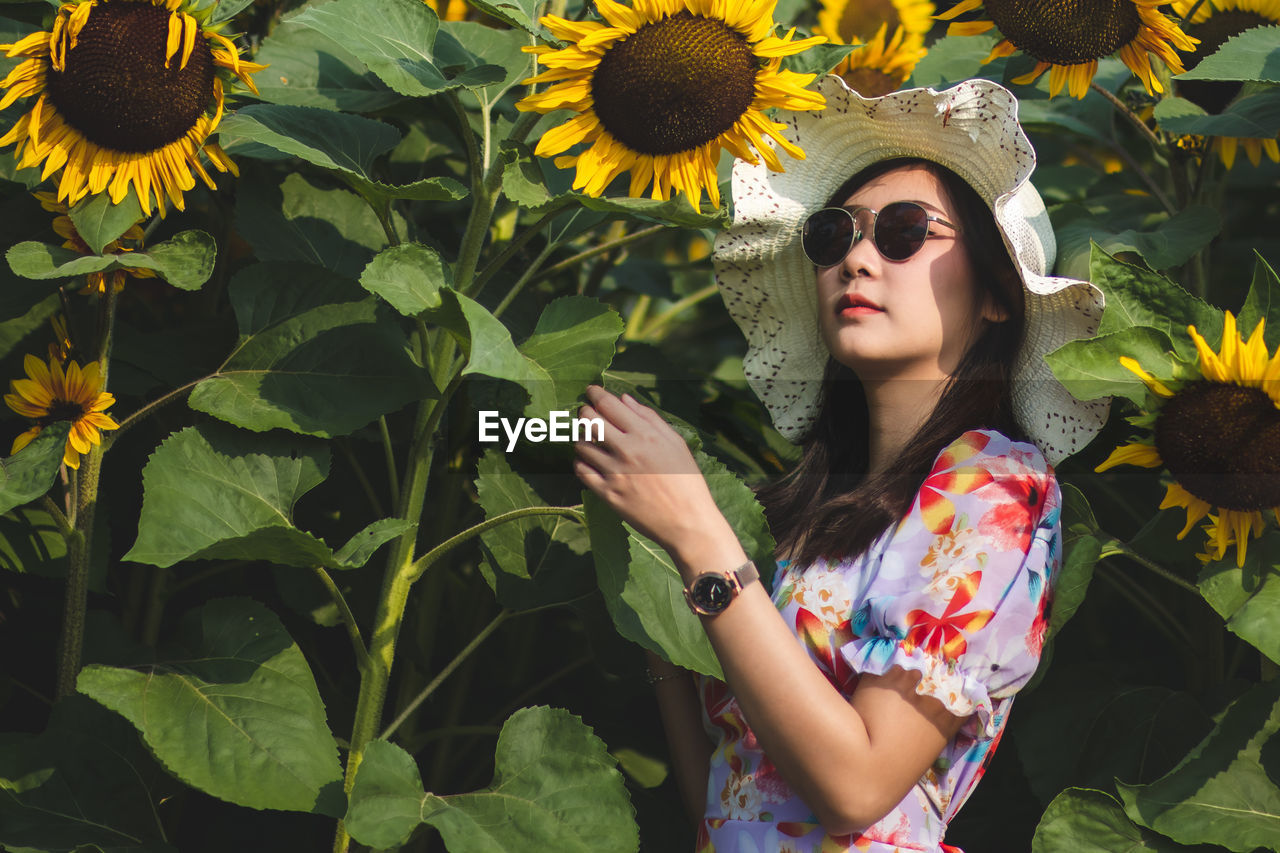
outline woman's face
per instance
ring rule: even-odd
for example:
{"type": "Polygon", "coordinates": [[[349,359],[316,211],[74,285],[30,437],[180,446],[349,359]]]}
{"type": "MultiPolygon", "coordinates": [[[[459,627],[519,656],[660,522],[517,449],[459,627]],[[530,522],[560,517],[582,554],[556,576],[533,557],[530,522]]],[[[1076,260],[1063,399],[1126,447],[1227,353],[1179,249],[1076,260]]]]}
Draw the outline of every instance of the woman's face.
{"type": "MultiPolygon", "coordinates": [[[[852,369],[864,381],[911,379],[937,380],[952,376],[978,329],[978,312],[975,308],[976,287],[968,254],[955,228],[931,221],[929,237],[915,254],[902,261],[889,261],[879,253],[869,232],[853,246],[842,262],[817,271],[819,325],[825,346],[836,360],[852,369]]],[[[916,201],[930,213],[962,228],[944,188],[935,176],[919,166],[905,166],[880,175],[853,192],[841,205],[846,207],[863,206],[877,211],[894,201],[916,201]]]]}

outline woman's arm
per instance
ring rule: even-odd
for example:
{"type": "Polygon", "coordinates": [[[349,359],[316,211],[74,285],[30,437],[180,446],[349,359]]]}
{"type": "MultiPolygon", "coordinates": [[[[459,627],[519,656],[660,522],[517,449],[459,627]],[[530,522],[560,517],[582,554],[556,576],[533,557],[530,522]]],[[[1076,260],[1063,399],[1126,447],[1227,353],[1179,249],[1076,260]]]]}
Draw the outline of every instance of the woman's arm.
{"type": "Polygon", "coordinates": [[[646,650],[650,670],[661,679],[653,685],[669,747],[674,777],[686,811],[695,825],[701,821],[705,811],[710,757],[713,747],[702,726],[700,704],[690,672],[674,666],[646,650]]]}
{"type": "MultiPolygon", "coordinates": [[[[863,676],[850,700],[846,700],[819,670],[791,632],[761,584],[749,584],[722,614],[701,618],[729,685],[766,754],[831,835],[850,834],[874,823],[896,805],[935,760],[965,719],[947,712],[938,700],[914,693],[919,675],[896,668],[881,676],[863,676]]],[[[685,582],[706,571],[728,572],[747,560],[744,550],[716,505],[682,438],[655,412],[628,398],[620,399],[592,385],[582,416],[605,418],[605,440],[599,444],[579,443],[575,470],[581,480],[639,530],[659,543],[671,554],[685,582]]]]}

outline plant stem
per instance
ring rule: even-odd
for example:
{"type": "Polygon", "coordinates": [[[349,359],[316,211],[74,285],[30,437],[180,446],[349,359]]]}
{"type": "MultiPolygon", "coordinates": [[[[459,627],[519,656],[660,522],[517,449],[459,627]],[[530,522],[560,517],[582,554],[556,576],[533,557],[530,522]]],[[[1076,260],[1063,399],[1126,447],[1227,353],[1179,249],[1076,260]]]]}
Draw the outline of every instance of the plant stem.
{"type": "Polygon", "coordinates": [[[709,298],[718,292],[718,286],[714,283],[680,299],[651,320],[638,335],[638,340],[651,340],[654,334],[675,319],[680,313],[696,304],[709,298]]]}
{"type": "Polygon", "coordinates": [[[413,579],[419,577],[439,559],[453,549],[478,535],[502,524],[523,518],[542,516],[563,516],[585,523],[585,515],[582,510],[576,507],[561,507],[541,506],[539,507],[528,507],[510,511],[486,520],[457,534],[434,548],[413,564],[413,579]]]}
{"type": "Polygon", "coordinates": [[[1174,574],[1168,570],[1138,553],[1123,542],[1113,541],[1111,547],[1103,550],[1099,557],[1100,560],[1119,554],[1123,555],[1168,581],[1194,594],[1197,598],[1201,596],[1199,588],[1194,584],[1174,574]]]}
{"type": "Polygon", "coordinates": [[[626,246],[655,235],[665,230],[669,226],[661,225],[656,225],[648,228],[633,232],[617,239],[600,243],[574,256],[547,268],[537,275],[536,279],[543,279],[573,268],[584,261],[619,248],[626,246]]]}
{"type": "Polygon", "coordinates": [[[522,290],[534,277],[544,261],[549,257],[555,247],[553,244],[548,244],[533,262],[525,270],[512,286],[500,302],[496,305],[491,313],[496,317],[500,317],[510,304],[522,290]]]}
{"type": "Polygon", "coordinates": [[[143,418],[149,415],[162,406],[175,400],[206,379],[213,378],[215,374],[188,383],[167,393],[145,405],[131,414],[120,422],[118,429],[103,437],[103,444],[108,450],[124,432],[143,418]]]}
{"type": "Polygon", "coordinates": [[[1130,122],[1151,145],[1158,150],[1163,150],[1164,147],[1159,138],[1135,113],[1114,94],[1094,81],[1090,81],[1090,87],[1099,93],[1112,104],[1115,109],[1130,122]]]}
{"type": "Polygon", "coordinates": [[[499,255],[488,262],[476,277],[471,296],[474,296],[480,292],[494,275],[500,271],[507,262],[534,237],[538,235],[542,230],[553,218],[561,213],[565,205],[556,205],[545,213],[539,220],[512,239],[499,255]]]}
{"type": "Polygon", "coordinates": [[[339,610],[343,622],[351,641],[358,668],[362,674],[369,668],[369,656],[367,648],[360,633],[358,623],[345,598],[326,569],[322,566],[312,566],[313,571],[322,584],[339,610]]]}
{"type": "Polygon", "coordinates": [[[70,524],[65,514],[55,501],[46,494],[41,498],[41,505],[54,521],[60,533],[64,538],[68,537],[73,533],[73,529],[70,524]]]}
{"type": "Polygon", "coordinates": [[[406,707],[382,733],[379,738],[388,739],[444,681],[507,619],[513,615],[513,611],[504,608],[460,651],[406,707]]]}
{"type": "Polygon", "coordinates": [[[68,570],[63,622],[59,643],[56,698],[60,699],[75,693],[77,676],[81,666],[85,617],[87,606],[91,537],[103,448],[101,444],[92,446],[89,453],[82,461],[75,483],[75,527],[68,541],[68,570]]]}
{"type": "Polygon", "coordinates": [[[387,468],[389,487],[390,492],[393,497],[399,494],[399,486],[398,469],[395,458],[394,450],[387,422],[385,416],[380,416],[378,423],[380,436],[383,446],[384,456],[387,468]]]}

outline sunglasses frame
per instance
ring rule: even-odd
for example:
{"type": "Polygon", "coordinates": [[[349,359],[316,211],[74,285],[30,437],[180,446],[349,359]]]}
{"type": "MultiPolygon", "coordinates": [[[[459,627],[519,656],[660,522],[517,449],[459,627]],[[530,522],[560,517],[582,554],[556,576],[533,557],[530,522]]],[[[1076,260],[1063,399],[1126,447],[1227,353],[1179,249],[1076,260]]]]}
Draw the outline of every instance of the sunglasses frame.
{"type": "Polygon", "coordinates": [[[943,218],[932,214],[922,205],[915,201],[902,200],[888,203],[878,210],[862,205],[850,207],[825,207],[809,215],[803,223],[801,245],[806,257],[819,268],[824,269],[836,266],[843,262],[849,253],[865,236],[863,232],[858,226],[856,213],[865,210],[872,215],[871,234],[872,244],[885,260],[896,263],[905,262],[918,253],[933,232],[932,223],[936,222],[955,230],[957,237],[960,232],[957,226],[943,218]],[[918,245],[902,258],[891,258],[882,248],[877,235],[880,212],[894,205],[906,205],[919,209],[925,216],[925,234],[918,245]],[[848,245],[837,261],[826,264],[821,263],[810,255],[804,242],[813,218],[828,211],[840,211],[847,215],[854,225],[848,245]]]}

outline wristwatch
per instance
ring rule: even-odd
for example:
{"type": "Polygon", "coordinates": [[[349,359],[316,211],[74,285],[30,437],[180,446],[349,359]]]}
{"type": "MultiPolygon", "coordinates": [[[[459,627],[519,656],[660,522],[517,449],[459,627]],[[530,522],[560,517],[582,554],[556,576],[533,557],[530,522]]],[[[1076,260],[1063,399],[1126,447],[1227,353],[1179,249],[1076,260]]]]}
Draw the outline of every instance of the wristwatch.
{"type": "Polygon", "coordinates": [[[727,573],[711,571],[700,574],[684,589],[684,596],[690,608],[695,614],[711,616],[721,613],[741,591],[744,586],[759,579],[759,574],[753,562],[748,560],[745,564],[727,573]]]}

